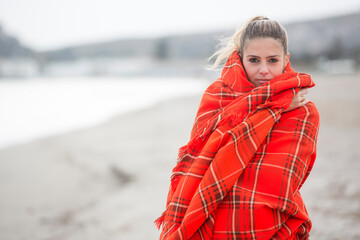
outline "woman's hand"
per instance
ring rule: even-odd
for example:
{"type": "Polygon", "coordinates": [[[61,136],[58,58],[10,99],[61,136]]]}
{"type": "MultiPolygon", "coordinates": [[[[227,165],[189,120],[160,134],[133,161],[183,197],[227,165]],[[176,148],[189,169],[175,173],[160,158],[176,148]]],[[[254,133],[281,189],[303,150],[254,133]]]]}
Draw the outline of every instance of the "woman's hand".
{"type": "Polygon", "coordinates": [[[310,101],[306,99],[306,94],[308,94],[308,92],[307,88],[301,88],[298,93],[294,96],[292,101],[289,107],[285,111],[285,112],[293,110],[299,107],[303,106],[309,102],[310,101]]]}

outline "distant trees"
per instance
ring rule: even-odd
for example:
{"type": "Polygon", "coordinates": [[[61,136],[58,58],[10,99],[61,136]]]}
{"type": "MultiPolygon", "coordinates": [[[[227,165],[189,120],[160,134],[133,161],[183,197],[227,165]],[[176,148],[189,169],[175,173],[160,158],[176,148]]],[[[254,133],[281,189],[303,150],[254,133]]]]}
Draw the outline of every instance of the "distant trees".
{"type": "Polygon", "coordinates": [[[346,50],[342,41],[341,38],[337,37],[336,36],[333,40],[331,46],[330,44],[330,48],[327,53],[329,59],[331,60],[344,58],[346,54],[346,50]]]}
{"type": "Polygon", "coordinates": [[[154,54],[156,59],[163,60],[167,59],[169,56],[169,48],[168,39],[166,38],[161,38],[159,39],[158,40],[156,44],[155,51],[155,53],[154,54]]]}

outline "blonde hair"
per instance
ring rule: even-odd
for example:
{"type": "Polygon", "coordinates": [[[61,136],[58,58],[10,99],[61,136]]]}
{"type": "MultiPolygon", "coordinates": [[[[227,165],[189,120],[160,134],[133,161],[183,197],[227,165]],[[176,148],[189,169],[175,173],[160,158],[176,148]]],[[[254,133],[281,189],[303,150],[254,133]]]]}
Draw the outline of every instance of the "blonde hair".
{"type": "Polygon", "coordinates": [[[226,37],[221,40],[218,46],[220,49],[207,59],[210,61],[214,60],[213,64],[211,65],[209,69],[217,69],[221,65],[225,63],[226,59],[230,56],[233,51],[238,51],[241,58],[242,58],[245,45],[247,41],[257,38],[272,38],[280,41],[284,51],[284,55],[286,55],[288,51],[288,41],[287,34],[285,28],[276,21],[268,19],[267,17],[261,16],[256,16],[247,21],[244,25],[240,26],[231,37],[226,37]]]}

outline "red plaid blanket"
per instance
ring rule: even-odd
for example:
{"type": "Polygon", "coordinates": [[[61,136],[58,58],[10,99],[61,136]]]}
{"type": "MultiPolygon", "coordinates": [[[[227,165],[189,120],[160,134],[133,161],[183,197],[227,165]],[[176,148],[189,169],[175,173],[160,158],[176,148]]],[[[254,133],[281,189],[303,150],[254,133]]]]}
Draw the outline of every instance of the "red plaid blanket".
{"type": "Polygon", "coordinates": [[[283,74],[256,88],[253,84],[248,81],[237,51],[228,58],[220,78],[210,85],[203,95],[194,124],[189,143],[180,149],[178,163],[173,172],[165,212],[156,222],[158,226],[162,225],[161,239],[307,239],[311,228],[311,222],[300,194],[299,190],[309,174],[316,156],[316,144],[319,125],[319,115],[314,104],[310,102],[304,106],[288,112],[284,112],[290,104],[294,95],[301,88],[309,88],[315,85],[309,75],[294,72],[288,63],[283,74]]]}

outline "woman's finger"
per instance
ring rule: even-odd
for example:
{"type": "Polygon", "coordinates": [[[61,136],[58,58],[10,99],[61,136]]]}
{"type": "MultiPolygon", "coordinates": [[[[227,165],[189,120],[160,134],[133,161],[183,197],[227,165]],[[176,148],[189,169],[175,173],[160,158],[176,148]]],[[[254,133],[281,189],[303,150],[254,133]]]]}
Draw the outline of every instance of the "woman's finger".
{"type": "Polygon", "coordinates": [[[305,101],[306,98],[304,94],[303,96],[303,94],[299,92],[300,94],[297,95],[297,101],[301,103],[301,102],[305,101]]]}
{"type": "Polygon", "coordinates": [[[307,99],[301,103],[302,105],[303,106],[307,104],[310,100],[307,99]]]}
{"type": "Polygon", "coordinates": [[[298,94],[302,95],[306,95],[308,92],[307,88],[303,88],[299,90],[298,94]]]}
{"type": "Polygon", "coordinates": [[[299,96],[299,102],[302,103],[305,101],[306,101],[306,95],[308,92],[307,88],[302,88],[304,89],[300,89],[297,95],[299,96]]]}

